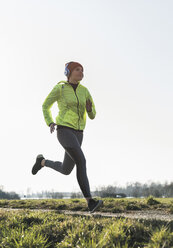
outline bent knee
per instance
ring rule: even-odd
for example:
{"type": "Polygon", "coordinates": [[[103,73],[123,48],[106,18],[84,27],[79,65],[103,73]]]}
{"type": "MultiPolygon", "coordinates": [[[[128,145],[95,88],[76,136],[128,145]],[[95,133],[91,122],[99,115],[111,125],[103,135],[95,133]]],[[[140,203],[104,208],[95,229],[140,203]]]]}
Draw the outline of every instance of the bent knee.
{"type": "Polygon", "coordinates": [[[67,152],[70,156],[75,162],[77,164],[81,164],[86,165],[86,160],[84,155],[80,148],[79,149],[72,147],[65,147],[65,148],[67,152]]]}
{"type": "Polygon", "coordinates": [[[62,172],[64,173],[62,174],[69,175],[71,172],[71,170],[67,170],[62,172]]]}

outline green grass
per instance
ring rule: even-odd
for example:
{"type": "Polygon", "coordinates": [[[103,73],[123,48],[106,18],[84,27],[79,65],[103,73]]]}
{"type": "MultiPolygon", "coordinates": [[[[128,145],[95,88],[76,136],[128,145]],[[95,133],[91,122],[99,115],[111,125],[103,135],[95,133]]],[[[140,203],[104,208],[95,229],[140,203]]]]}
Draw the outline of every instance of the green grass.
{"type": "MultiPolygon", "coordinates": [[[[32,211],[28,209],[21,209],[17,211],[13,210],[7,211],[0,209],[0,248],[11,248],[53,248],[60,247],[65,248],[69,247],[80,248],[131,248],[148,247],[157,248],[161,247],[168,248],[173,247],[173,222],[165,223],[167,222],[156,220],[138,220],[119,217],[121,218],[112,218],[100,217],[96,215],[88,216],[76,216],[61,214],[58,210],[42,212],[43,211],[32,211]]],[[[59,202],[49,201],[49,205],[54,203],[55,205],[59,202]]],[[[38,204],[38,200],[33,202],[38,204]]],[[[72,202],[77,204],[79,202],[72,202]]]]}
{"type": "MultiPolygon", "coordinates": [[[[94,199],[102,199],[104,203],[104,205],[98,210],[101,212],[110,212],[112,213],[125,212],[129,210],[164,210],[169,213],[173,213],[173,198],[155,198],[151,196],[150,196],[146,198],[132,198],[128,199],[124,198],[123,199],[111,198],[103,198],[97,197],[94,199]]],[[[84,211],[88,211],[86,200],[84,198],[80,199],[35,199],[29,200],[31,199],[21,200],[0,200],[0,207],[3,208],[9,207],[12,208],[37,209],[44,209],[67,210],[78,211],[76,210],[84,211]]]]}

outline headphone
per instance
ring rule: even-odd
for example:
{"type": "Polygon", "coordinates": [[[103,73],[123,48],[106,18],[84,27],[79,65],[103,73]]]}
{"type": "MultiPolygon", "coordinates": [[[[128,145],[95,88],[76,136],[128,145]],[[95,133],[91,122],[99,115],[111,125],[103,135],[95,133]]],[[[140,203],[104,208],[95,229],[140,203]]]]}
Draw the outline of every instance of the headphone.
{"type": "Polygon", "coordinates": [[[65,64],[65,71],[64,72],[65,76],[67,76],[71,73],[70,72],[68,68],[69,63],[65,64]]]}

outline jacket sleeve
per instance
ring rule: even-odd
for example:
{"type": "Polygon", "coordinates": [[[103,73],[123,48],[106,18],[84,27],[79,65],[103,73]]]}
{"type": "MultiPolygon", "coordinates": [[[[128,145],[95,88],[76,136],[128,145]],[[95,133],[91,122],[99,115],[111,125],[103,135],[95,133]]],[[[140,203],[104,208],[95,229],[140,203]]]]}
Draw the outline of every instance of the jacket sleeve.
{"type": "Polygon", "coordinates": [[[88,112],[87,110],[88,115],[90,119],[94,119],[96,115],[96,111],[94,102],[92,97],[88,89],[86,88],[87,89],[86,92],[86,100],[88,100],[89,99],[92,103],[92,111],[88,112]]]}
{"type": "Polygon", "coordinates": [[[56,85],[49,94],[46,98],[42,105],[42,109],[45,121],[48,126],[52,123],[54,123],[54,121],[52,117],[51,110],[50,110],[54,102],[58,100],[60,96],[60,89],[59,85],[56,85]]]}

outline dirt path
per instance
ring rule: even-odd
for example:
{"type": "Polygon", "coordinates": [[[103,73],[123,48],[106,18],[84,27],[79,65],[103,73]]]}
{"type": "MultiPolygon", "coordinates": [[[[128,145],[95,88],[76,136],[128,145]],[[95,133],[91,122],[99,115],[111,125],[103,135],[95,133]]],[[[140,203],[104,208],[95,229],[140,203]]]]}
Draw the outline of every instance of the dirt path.
{"type": "Polygon", "coordinates": [[[155,211],[151,210],[147,211],[132,211],[121,213],[101,212],[96,212],[91,214],[87,212],[78,211],[72,212],[73,211],[61,210],[66,214],[73,214],[86,215],[90,215],[88,216],[94,215],[106,217],[126,217],[136,219],[154,219],[168,221],[173,221],[173,214],[168,214],[163,211],[155,211]]]}
{"type": "MultiPolygon", "coordinates": [[[[41,209],[26,209],[26,210],[37,211],[44,211],[42,212],[49,211],[54,211],[65,214],[80,216],[93,216],[112,217],[126,217],[136,219],[152,219],[168,221],[173,221],[173,214],[169,214],[162,210],[150,210],[134,211],[130,211],[122,213],[101,212],[97,212],[97,211],[91,214],[89,212],[83,211],[77,211],[63,210],[59,210],[41,209]]],[[[25,209],[26,208],[20,209],[22,208],[0,208],[0,211],[10,211],[25,210],[25,209]]]]}

